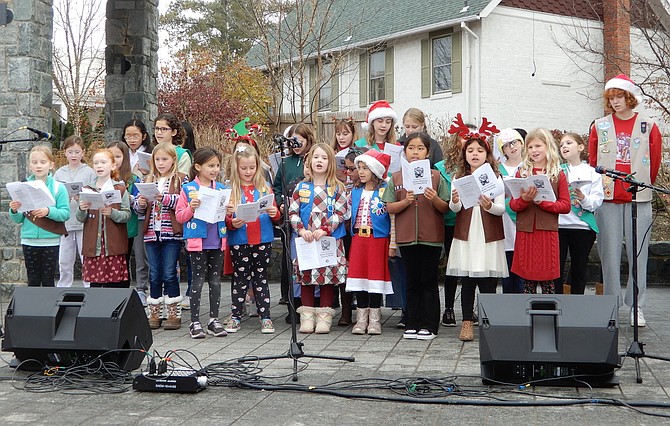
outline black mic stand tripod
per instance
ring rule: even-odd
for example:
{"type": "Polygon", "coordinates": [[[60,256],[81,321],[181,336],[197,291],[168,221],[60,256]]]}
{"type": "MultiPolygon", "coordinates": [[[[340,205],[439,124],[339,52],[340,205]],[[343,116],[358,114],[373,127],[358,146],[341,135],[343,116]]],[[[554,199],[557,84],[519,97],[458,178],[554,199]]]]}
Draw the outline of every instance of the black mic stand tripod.
{"type": "Polygon", "coordinates": [[[633,302],[633,341],[624,356],[633,358],[635,362],[636,378],[636,383],[642,383],[639,359],[643,357],[666,361],[670,361],[670,358],[645,353],[643,348],[645,344],[639,341],[638,306],[639,289],[638,286],[638,267],[637,263],[639,252],[637,241],[637,204],[636,197],[641,188],[648,189],[661,192],[666,194],[670,194],[670,190],[654,186],[634,179],[634,174],[623,176],[607,171],[603,173],[612,178],[629,184],[628,192],[631,193],[632,199],[631,211],[632,227],[632,242],[634,253],[634,258],[632,264],[633,302]]]}
{"type": "Polygon", "coordinates": [[[292,149],[291,140],[279,135],[275,137],[275,151],[281,153],[281,162],[280,166],[282,173],[283,202],[284,206],[282,231],[284,234],[285,266],[289,272],[289,292],[288,302],[290,307],[291,331],[291,336],[289,349],[286,353],[259,357],[257,356],[249,356],[238,358],[238,362],[254,361],[278,359],[293,359],[293,368],[292,379],[295,383],[298,379],[298,360],[303,357],[308,357],[316,359],[321,359],[354,362],[354,357],[347,357],[311,354],[305,353],[303,349],[304,343],[297,340],[297,315],[294,303],[293,290],[293,283],[291,278],[293,265],[291,259],[291,227],[288,216],[288,211],[291,199],[287,193],[287,186],[285,168],[285,159],[290,153],[292,149]]]}

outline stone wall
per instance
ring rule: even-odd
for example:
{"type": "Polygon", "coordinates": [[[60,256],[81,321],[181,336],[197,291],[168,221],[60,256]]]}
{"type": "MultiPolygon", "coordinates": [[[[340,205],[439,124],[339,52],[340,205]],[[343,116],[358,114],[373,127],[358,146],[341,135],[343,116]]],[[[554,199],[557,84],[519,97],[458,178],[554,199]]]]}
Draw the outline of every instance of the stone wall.
{"type": "MultiPolygon", "coordinates": [[[[32,139],[34,135],[25,130],[16,130],[23,126],[46,130],[51,128],[50,110],[52,102],[52,0],[9,0],[8,7],[14,11],[14,20],[9,25],[0,28],[0,140],[32,139]]],[[[9,198],[5,187],[6,183],[25,179],[27,171],[27,153],[36,142],[10,142],[3,144],[0,154],[0,251],[0,284],[26,282],[26,276],[20,244],[19,226],[10,221],[7,213],[9,198]]]]}
{"type": "Polygon", "coordinates": [[[105,117],[106,129],[105,134],[106,140],[119,140],[124,124],[133,118],[141,119],[149,128],[157,114],[158,36],[157,30],[158,20],[157,0],[115,0],[108,0],[106,15],[106,70],[105,117]]]}

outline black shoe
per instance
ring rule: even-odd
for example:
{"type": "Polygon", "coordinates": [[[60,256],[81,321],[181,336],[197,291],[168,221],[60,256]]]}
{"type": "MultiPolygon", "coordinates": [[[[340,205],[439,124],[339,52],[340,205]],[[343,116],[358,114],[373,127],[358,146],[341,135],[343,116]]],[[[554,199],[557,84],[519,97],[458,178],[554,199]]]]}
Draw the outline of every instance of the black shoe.
{"type": "Polygon", "coordinates": [[[446,308],[443,315],[441,325],[447,327],[456,327],[456,323],[455,314],[453,308],[446,308]]]}
{"type": "Polygon", "coordinates": [[[404,329],[406,325],[406,315],[403,313],[400,320],[397,325],[397,328],[402,329],[404,329]]]}
{"type": "Polygon", "coordinates": [[[473,324],[473,326],[478,326],[479,324],[479,320],[478,316],[476,312],[473,312],[472,318],[473,324]]]}
{"type": "Polygon", "coordinates": [[[288,300],[286,298],[282,297],[281,297],[278,303],[281,305],[286,305],[288,304],[288,300]]]}

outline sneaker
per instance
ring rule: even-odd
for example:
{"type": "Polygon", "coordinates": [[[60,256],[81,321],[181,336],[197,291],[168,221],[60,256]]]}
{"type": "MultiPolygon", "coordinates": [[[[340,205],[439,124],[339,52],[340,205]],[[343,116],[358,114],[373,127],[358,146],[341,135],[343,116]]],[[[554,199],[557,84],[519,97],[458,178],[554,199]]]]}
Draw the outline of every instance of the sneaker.
{"type": "Polygon", "coordinates": [[[416,334],[416,339],[421,340],[431,340],[435,338],[436,336],[437,335],[431,332],[426,329],[422,329],[416,334]]]}
{"type": "Polygon", "coordinates": [[[212,318],[214,319],[210,319],[207,328],[207,333],[210,334],[214,335],[216,337],[220,337],[228,335],[226,330],[220,322],[218,318],[212,318]]]}
{"type": "MultiPolygon", "coordinates": [[[[638,325],[640,327],[645,327],[646,325],[646,320],[643,314],[643,313],[642,309],[638,307],[638,311],[637,315],[638,325]]],[[[634,324],[634,311],[631,307],[630,320],[630,325],[633,326],[634,324]]]]}
{"type": "Polygon", "coordinates": [[[274,327],[271,319],[262,319],[261,322],[261,333],[264,334],[271,334],[275,333],[275,329],[274,327]]]}
{"type": "Polygon", "coordinates": [[[442,326],[449,327],[456,327],[456,323],[455,314],[453,308],[446,308],[443,315],[442,320],[441,322],[442,326]]]}
{"type": "Polygon", "coordinates": [[[189,331],[190,337],[194,339],[200,339],[205,338],[205,331],[204,331],[200,322],[193,322],[190,324],[189,331]]]}
{"type": "Polygon", "coordinates": [[[146,308],[148,306],[147,303],[147,299],[146,292],[143,290],[137,290],[136,288],[136,291],[141,301],[142,305],[142,306],[146,308]]]}
{"type": "Polygon", "coordinates": [[[288,300],[286,298],[282,297],[280,298],[278,303],[281,305],[286,305],[288,304],[288,300]]]}
{"type": "Polygon", "coordinates": [[[404,331],[403,336],[404,339],[417,339],[417,332],[418,331],[411,329],[404,331]]]}
{"type": "Polygon", "coordinates": [[[400,320],[397,325],[397,328],[404,329],[406,325],[406,317],[405,313],[403,313],[400,320]]]}
{"type": "Polygon", "coordinates": [[[187,295],[183,297],[181,304],[181,308],[184,310],[190,310],[190,296],[187,295]]]}
{"type": "Polygon", "coordinates": [[[478,326],[479,324],[479,319],[477,313],[473,311],[472,318],[473,326],[478,326]]]}
{"type": "Polygon", "coordinates": [[[227,323],[225,327],[225,331],[228,333],[235,333],[241,328],[240,321],[239,319],[231,318],[230,318],[227,323]]]}

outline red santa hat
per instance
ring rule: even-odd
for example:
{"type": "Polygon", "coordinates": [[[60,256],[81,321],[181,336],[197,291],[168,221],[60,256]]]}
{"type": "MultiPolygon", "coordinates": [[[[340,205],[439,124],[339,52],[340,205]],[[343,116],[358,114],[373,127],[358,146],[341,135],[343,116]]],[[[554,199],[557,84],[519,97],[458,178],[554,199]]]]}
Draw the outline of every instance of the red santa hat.
{"type": "Polygon", "coordinates": [[[353,164],[358,165],[359,162],[363,162],[373,174],[382,180],[386,178],[386,174],[391,162],[391,158],[388,154],[374,150],[370,150],[356,157],[353,164]]]}
{"type": "Polygon", "coordinates": [[[365,131],[369,127],[370,123],[376,119],[381,118],[392,118],[394,125],[398,120],[398,116],[386,100],[379,100],[370,105],[367,112],[366,121],[362,123],[362,127],[365,131]]]}
{"type": "Polygon", "coordinates": [[[620,74],[615,77],[611,79],[607,82],[605,86],[605,90],[614,88],[623,90],[628,92],[632,94],[640,104],[642,101],[642,94],[640,89],[626,74],[620,74]]]}

